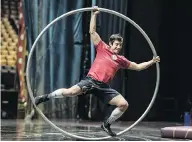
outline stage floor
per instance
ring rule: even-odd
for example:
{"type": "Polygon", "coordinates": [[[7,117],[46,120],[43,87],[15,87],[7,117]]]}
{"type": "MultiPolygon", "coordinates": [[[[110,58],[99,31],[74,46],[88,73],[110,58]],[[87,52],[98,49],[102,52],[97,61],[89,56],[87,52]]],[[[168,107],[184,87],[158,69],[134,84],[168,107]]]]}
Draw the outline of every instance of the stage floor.
{"type": "MultiPolygon", "coordinates": [[[[79,140],[77,139],[71,138],[68,136],[63,135],[59,132],[54,129],[45,122],[42,120],[34,120],[30,121],[18,120],[7,120],[1,119],[1,140],[4,141],[66,141],[64,140],[72,141],[79,140]]],[[[164,127],[173,126],[179,126],[182,124],[176,123],[154,122],[141,122],[140,124],[135,127],[130,131],[122,135],[117,137],[113,137],[107,140],[108,141],[163,141],[171,141],[174,139],[162,138],[161,137],[160,128],[164,127]]],[[[52,120],[52,123],[53,122],[62,129],[66,131],[80,136],[89,137],[103,137],[108,135],[103,131],[100,129],[101,122],[85,121],[74,121],[64,120],[58,119],[60,120],[52,120]]],[[[114,123],[111,128],[116,132],[122,131],[123,130],[132,124],[134,123],[132,122],[119,122],[121,121],[114,123]]],[[[175,139],[178,140],[180,139],[175,139]]]]}

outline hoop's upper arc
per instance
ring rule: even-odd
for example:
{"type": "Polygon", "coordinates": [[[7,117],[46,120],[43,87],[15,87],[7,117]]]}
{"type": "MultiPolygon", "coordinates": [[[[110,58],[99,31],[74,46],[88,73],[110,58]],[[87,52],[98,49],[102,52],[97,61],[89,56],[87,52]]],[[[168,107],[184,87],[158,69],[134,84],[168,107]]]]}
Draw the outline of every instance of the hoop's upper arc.
{"type": "MultiPolygon", "coordinates": [[[[75,135],[65,131],[58,127],[49,120],[34,103],[35,102],[32,91],[31,86],[29,79],[29,70],[30,70],[29,66],[31,62],[31,58],[34,51],[37,43],[41,37],[48,29],[49,28],[58,21],[62,19],[62,18],[66,18],[66,17],[80,12],[91,11],[93,10],[93,7],[89,7],[87,8],[83,8],[71,11],[64,14],[58,17],[48,24],[40,33],[33,44],[30,52],[28,58],[26,71],[26,75],[27,85],[30,97],[33,104],[36,109],[43,119],[48,123],[54,128],[63,134],[75,138],[85,140],[104,140],[109,138],[112,136],[110,136],[95,138],[82,137],[82,136],[75,135]]],[[[160,72],[159,63],[156,63],[157,76],[156,77],[156,84],[154,92],[152,99],[144,113],[142,114],[140,118],[129,127],[122,131],[117,134],[117,136],[121,135],[127,132],[140,122],[147,114],[150,110],[154,103],[158,91],[160,79],[160,72]]],[[[104,12],[118,16],[129,22],[131,24],[136,28],[137,28],[147,41],[152,51],[153,55],[153,56],[157,56],[155,49],[152,43],[147,35],[142,29],[142,28],[129,18],[122,14],[115,11],[103,8],[99,8],[99,11],[104,12]]]]}

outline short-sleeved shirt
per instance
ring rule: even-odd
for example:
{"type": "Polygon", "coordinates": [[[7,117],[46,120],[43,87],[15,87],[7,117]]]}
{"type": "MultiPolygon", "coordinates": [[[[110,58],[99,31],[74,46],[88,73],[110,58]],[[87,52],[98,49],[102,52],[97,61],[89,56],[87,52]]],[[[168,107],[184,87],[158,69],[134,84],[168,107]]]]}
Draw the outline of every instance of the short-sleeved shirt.
{"type": "Polygon", "coordinates": [[[126,69],[129,67],[130,63],[130,61],[123,56],[116,54],[111,51],[110,52],[110,47],[106,43],[101,40],[96,47],[96,49],[97,53],[94,61],[91,67],[91,68],[88,73],[88,76],[92,77],[97,80],[108,84],[114,77],[117,71],[121,68],[126,69]]]}

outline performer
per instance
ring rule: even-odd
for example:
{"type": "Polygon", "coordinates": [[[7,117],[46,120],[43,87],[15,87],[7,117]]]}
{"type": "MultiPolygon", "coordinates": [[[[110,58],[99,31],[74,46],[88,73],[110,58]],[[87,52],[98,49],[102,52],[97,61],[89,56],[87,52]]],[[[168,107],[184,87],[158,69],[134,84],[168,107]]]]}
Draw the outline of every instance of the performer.
{"type": "Polygon", "coordinates": [[[50,98],[59,98],[65,96],[74,96],[82,94],[93,94],[97,96],[100,100],[107,104],[113,105],[117,106],[112,112],[110,116],[105,120],[101,126],[101,128],[111,136],[117,135],[110,128],[111,124],[115,121],[126,111],[128,107],[128,103],[120,93],[110,87],[109,83],[113,78],[118,70],[122,68],[123,69],[129,69],[139,71],[146,69],[151,66],[156,62],[160,62],[160,58],[158,56],[149,61],[138,64],[134,62],[130,61],[123,56],[119,55],[120,50],[122,49],[123,39],[119,34],[114,34],[110,36],[109,41],[109,45],[106,44],[100,37],[96,31],[96,18],[99,13],[98,7],[94,7],[93,14],[90,21],[90,36],[95,46],[97,52],[96,57],[85,79],[82,80],[78,83],[70,88],[62,88],[55,91],[49,94],[44,95],[35,97],[35,101],[36,105],[46,101],[50,100],[50,98]]]}

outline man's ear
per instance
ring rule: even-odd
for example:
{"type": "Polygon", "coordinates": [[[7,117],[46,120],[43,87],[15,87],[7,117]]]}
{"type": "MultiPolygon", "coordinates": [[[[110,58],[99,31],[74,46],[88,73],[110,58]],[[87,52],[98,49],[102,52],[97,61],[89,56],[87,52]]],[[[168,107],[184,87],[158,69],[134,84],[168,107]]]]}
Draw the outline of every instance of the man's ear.
{"type": "Polygon", "coordinates": [[[109,46],[112,46],[111,42],[109,42],[109,46]]]}

